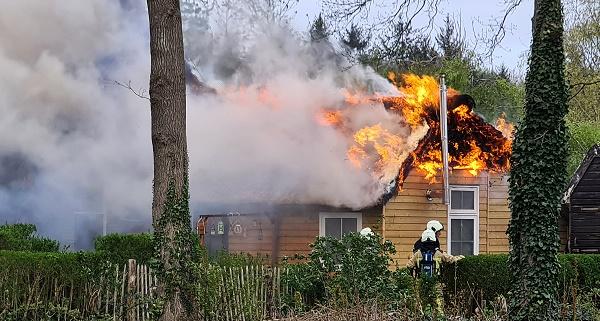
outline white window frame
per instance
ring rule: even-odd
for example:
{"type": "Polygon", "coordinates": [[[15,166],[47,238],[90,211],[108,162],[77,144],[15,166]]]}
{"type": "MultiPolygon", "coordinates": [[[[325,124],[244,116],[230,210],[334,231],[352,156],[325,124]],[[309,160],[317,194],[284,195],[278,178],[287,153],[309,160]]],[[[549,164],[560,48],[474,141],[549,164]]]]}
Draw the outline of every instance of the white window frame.
{"type": "Polygon", "coordinates": [[[480,203],[479,196],[479,186],[456,185],[452,185],[448,194],[450,197],[450,202],[448,206],[448,218],[447,241],[448,253],[452,255],[451,241],[452,219],[474,219],[474,242],[473,251],[474,255],[478,255],[480,242],[479,233],[479,207],[480,203]],[[451,202],[451,191],[474,191],[474,209],[470,210],[466,209],[452,209],[451,202]]]}
{"type": "Polygon", "coordinates": [[[325,218],[357,218],[357,233],[362,229],[362,212],[319,212],[319,236],[324,238],[325,234],[325,218]]]}

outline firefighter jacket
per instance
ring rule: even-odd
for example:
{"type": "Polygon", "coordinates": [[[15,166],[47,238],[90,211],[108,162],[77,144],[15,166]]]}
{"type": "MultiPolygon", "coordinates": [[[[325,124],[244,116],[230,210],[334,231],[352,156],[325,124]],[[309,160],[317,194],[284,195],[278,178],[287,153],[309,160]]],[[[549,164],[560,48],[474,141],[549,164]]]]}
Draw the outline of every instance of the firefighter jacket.
{"type": "MultiPolygon", "coordinates": [[[[461,255],[459,256],[453,256],[437,249],[436,250],[433,257],[435,264],[435,271],[439,271],[436,273],[439,273],[441,263],[453,263],[465,257],[461,255]]],[[[411,258],[407,264],[407,268],[411,270],[416,269],[414,268],[420,269],[420,266],[423,256],[420,249],[412,254],[411,258]]]]}

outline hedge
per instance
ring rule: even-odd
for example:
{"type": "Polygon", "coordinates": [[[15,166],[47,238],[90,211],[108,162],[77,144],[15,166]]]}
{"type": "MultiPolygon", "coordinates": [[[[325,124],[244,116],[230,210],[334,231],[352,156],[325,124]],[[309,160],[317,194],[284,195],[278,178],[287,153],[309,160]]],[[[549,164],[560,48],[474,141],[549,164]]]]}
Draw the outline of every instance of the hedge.
{"type": "Polygon", "coordinates": [[[153,256],[153,238],[151,233],[124,234],[114,233],[96,238],[94,242],[96,251],[103,253],[111,262],[118,264],[124,264],[130,259],[136,259],[137,262],[141,264],[145,264],[149,263],[153,256]]]}
{"type": "Polygon", "coordinates": [[[17,297],[27,297],[29,291],[36,285],[41,290],[46,288],[50,289],[58,284],[69,285],[76,288],[90,281],[97,281],[102,274],[115,271],[102,253],[86,252],[71,253],[63,252],[48,253],[38,252],[0,251],[0,266],[2,270],[0,277],[0,292],[13,295],[17,297]]]}
{"type": "MultiPolygon", "coordinates": [[[[123,234],[117,233],[105,235],[95,239],[95,250],[102,253],[110,262],[117,264],[124,264],[130,259],[134,259],[141,264],[148,264],[152,259],[154,254],[152,233],[123,234]]],[[[218,252],[210,258],[205,248],[201,248],[198,258],[194,258],[200,262],[209,262],[214,265],[232,267],[237,267],[251,265],[259,265],[263,264],[267,261],[267,257],[255,256],[249,254],[239,253],[229,253],[224,251],[218,252]]],[[[199,242],[195,236],[194,241],[199,242]]]]}
{"type": "Polygon", "coordinates": [[[105,269],[106,265],[110,265],[107,258],[103,253],[95,252],[37,252],[15,251],[0,251],[0,265],[2,268],[3,275],[7,274],[16,279],[16,275],[42,275],[46,277],[62,279],[72,281],[83,280],[91,277],[95,277],[105,269]]]}
{"type": "MultiPolygon", "coordinates": [[[[442,279],[445,286],[446,295],[450,297],[466,294],[470,296],[475,293],[479,298],[486,300],[492,300],[501,295],[506,296],[510,290],[511,276],[508,271],[508,254],[497,254],[495,255],[480,255],[467,257],[453,265],[445,266],[442,272],[442,279]]],[[[571,289],[574,284],[583,290],[589,290],[600,287],[600,255],[588,254],[560,254],[559,261],[561,266],[559,287],[560,291],[571,289]]]]}
{"type": "Polygon", "coordinates": [[[5,225],[0,225],[0,250],[24,251],[43,252],[58,252],[59,248],[59,242],[46,238],[35,235],[37,229],[35,225],[31,224],[7,224],[5,225]]]}

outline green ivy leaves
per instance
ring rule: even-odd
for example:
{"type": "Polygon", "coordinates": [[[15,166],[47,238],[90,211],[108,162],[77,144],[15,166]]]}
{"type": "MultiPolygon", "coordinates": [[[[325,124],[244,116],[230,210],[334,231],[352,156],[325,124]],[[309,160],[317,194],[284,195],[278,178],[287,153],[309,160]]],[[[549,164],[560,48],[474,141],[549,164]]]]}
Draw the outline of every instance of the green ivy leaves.
{"type": "Polygon", "coordinates": [[[509,197],[512,216],[508,231],[510,242],[510,256],[509,265],[513,278],[510,304],[511,320],[558,320],[558,282],[559,266],[557,256],[559,246],[558,229],[558,218],[561,194],[566,180],[566,161],[568,157],[566,129],[564,118],[567,112],[567,88],[564,75],[564,56],[562,42],[562,15],[561,0],[536,0],[535,26],[525,90],[525,115],[516,132],[511,163],[511,173],[509,197]]]}

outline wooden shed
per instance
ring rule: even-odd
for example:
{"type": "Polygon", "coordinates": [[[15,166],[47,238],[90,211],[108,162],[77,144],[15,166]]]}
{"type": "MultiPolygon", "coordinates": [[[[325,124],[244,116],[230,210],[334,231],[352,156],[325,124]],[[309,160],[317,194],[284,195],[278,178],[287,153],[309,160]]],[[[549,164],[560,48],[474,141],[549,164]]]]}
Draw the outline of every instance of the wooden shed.
{"type": "Polygon", "coordinates": [[[567,252],[582,253],[589,252],[596,253],[600,252],[600,145],[595,145],[589,151],[575,172],[568,186],[563,199],[565,215],[568,222],[568,231],[567,252]]]}

